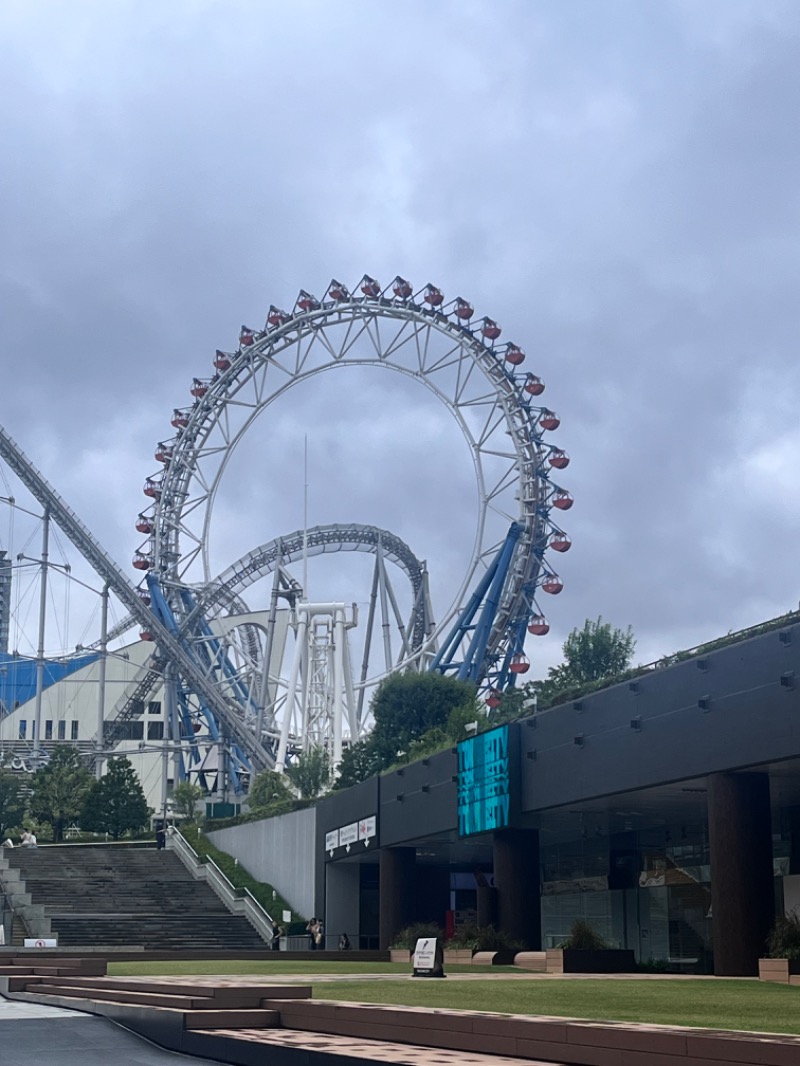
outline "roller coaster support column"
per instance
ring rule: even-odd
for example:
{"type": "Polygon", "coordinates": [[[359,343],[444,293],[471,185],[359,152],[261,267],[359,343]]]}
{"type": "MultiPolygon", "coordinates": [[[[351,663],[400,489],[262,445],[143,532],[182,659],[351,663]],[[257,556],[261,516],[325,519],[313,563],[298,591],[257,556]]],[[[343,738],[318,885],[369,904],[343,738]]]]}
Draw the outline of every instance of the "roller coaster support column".
{"type": "Polygon", "coordinates": [[[49,543],[50,517],[49,509],[45,506],[43,518],[39,624],[37,649],[35,703],[33,730],[33,764],[38,769],[40,752],[42,695],[44,686],[45,654],[45,629],[47,598],[48,563],[49,543]]]}
{"type": "Polygon", "coordinates": [[[98,683],[97,708],[97,730],[96,739],[97,757],[95,761],[95,773],[97,780],[101,780],[103,763],[102,757],[105,719],[105,706],[108,630],[109,586],[106,582],[101,595],[101,632],[99,648],[98,683]]]}
{"type": "Polygon", "coordinates": [[[523,531],[523,527],[519,523],[513,522],[504,542],[445,642],[429,668],[444,673],[448,670],[457,669],[457,678],[479,684],[486,674],[487,666],[484,660],[488,643],[516,545],[523,531]],[[459,663],[453,663],[452,656],[469,630],[474,630],[463,661],[459,663]],[[472,622],[481,608],[477,623],[472,622]]]}

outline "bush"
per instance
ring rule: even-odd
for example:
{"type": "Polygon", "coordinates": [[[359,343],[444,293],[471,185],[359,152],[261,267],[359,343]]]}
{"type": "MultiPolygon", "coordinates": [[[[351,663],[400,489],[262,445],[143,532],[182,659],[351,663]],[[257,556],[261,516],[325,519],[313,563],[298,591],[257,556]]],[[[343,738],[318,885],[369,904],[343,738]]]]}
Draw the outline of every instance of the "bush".
{"type": "Polygon", "coordinates": [[[512,939],[508,934],[489,925],[485,927],[467,926],[463,927],[446,945],[448,949],[471,949],[475,951],[514,951],[521,950],[524,946],[522,942],[512,939]]]}
{"type": "Polygon", "coordinates": [[[767,941],[767,956],[773,958],[800,959],[800,916],[795,910],[789,914],[778,916],[776,919],[767,941]]]}
{"type": "Polygon", "coordinates": [[[583,950],[601,950],[607,948],[606,942],[593,928],[589,923],[582,919],[576,919],[573,923],[568,938],[560,945],[560,949],[583,950]]]}
{"type": "Polygon", "coordinates": [[[396,933],[391,947],[397,949],[413,949],[416,945],[417,940],[423,938],[431,938],[444,939],[444,930],[435,923],[415,923],[401,930],[396,933]]]}

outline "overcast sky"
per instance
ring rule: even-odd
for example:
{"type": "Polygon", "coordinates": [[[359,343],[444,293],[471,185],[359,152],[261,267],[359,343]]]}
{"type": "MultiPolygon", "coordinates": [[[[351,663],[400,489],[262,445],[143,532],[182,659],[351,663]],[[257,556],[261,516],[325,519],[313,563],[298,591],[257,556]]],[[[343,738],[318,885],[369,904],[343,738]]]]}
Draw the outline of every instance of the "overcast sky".
{"type": "MultiPolygon", "coordinates": [[[[575,546],[558,564],[565,591],[547,604],[553,632],[537,644],[532,678],[558,659],[565,633],[591,616],[634,628],[642,662],[795,608],[800,600],[800,427],[797,420],[800,250],[800,8],[790,0],[404,0],[400,3],[242,0],[3,0],[0,4],[0,420],[130,575],[143,477],[154,472],[153,445],[171,435],[171,409],[188,404],[192,376],[208,376],[215,348],[234,348],[240,323],[262,324],[270,303],[291,307],[301,286],[321,295],[333,276],[353,286],[365,271],[387,283],[399,272],[419,286],[430,280],[497,319],[547,385],[545,400],[563,419],[556,440],[573,458],[561,479],[577,500],[564,521],[575,546]]],[[[440,598],[456,582],[474,490],[469,458],[446,410],[392,381],[372,384],[359,372],[290,392],[233,462],[212,540],[220,571],[242,551],[302,525],[302,436],[309,434],[310,522],[367,522],[394,530],[428,563],[440,598]]],[[[21,551],[0,514],[0,546],[21,551]]]]}

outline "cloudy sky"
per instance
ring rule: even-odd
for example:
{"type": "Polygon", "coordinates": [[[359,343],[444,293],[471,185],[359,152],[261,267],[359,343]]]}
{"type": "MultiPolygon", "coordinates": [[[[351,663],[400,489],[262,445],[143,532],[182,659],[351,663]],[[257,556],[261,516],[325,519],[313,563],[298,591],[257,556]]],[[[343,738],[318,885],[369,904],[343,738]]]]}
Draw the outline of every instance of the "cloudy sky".
{"type": "MultiPolygon", "coordinates": [[[[554,632],[536,645],[535,677],[558,658],[565,633],[591,616],[634,628],[642,662],[795,608],[799,599],[800,480],[798,259],[800,255],[800,10],[792,0],[408,0],[399,3],[245,0],[3,0],[0,4],[0,421],[127,571],[140,538],[133,529],[156,442],[170,436],[171,409],[188,404],[192,376],[209,376],[214,349],[234,348],[240,323],[262,324],[270,303],[291,307],[300,287],[322,294],[332,276],[354,285],[365,271],[387,284],[396,273],[468,298],[529,352],[527,365],[547,381],[546,401],[563,419],[556,440],[573,458],[562,479],[577,499],[565,522],[575,546],[557,565],[566,589],[547,606],[554,632]]],[[[469,458],[446,410],[395,381],[375,382],[355,370],[288,393],[232,461],[211,542],[218,570],[244,550],[303,524],[303,437],[308,435],[310,523],[360,521],[391,528],[428,562],[439,598],[457,582],[475,493],[469,458]]],[[[0,547],[23,550],[5,515],[0,514],[0,547]]],[[[9,474],[0,494],[23,496],[9,474]]]]}

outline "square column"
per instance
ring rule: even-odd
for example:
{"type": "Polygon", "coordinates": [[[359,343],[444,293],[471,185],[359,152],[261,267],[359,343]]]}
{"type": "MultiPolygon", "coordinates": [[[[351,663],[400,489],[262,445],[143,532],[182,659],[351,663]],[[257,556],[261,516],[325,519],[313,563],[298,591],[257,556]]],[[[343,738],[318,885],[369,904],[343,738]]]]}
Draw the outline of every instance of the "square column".
{"type": "Polygon", "coordinates": [[[534,829],[505,829],[493,833],[493,857],[498,929],[533,950],[541,950],[540,864],[539,851],[539,831],[534,829]]]}
{"type": "Polygon", "coordinates": [[[708,778],[708,816],[711,871],[712,923],[715,974],[719,976],[755,976],[758,972],[758,958],[764,955],[766,941],[774,916],[774,895],[769,778],[764,772],[738,774],[716,774],[708,778]]]}
{"type": "Polygon", "coordinates": [[[416,850],[412,847],[397,847],[380,849],[379,912],[379,950],[388,950],[396,933],[414,921],[415,905],[415,876],[416,850]]]}

